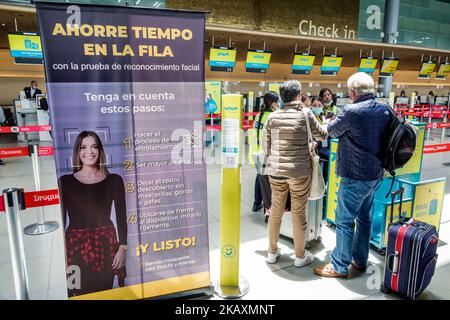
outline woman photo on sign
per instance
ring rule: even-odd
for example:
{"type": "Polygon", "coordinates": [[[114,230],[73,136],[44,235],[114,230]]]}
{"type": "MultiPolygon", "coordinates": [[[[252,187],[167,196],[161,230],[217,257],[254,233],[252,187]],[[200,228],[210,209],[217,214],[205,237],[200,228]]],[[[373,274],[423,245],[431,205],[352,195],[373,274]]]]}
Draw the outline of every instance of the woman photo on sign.
{"type": "Polygon", "coordinates": [[[65,175],[59,178],[61,202],[65,232],[67,263],[68,269],[67,276],[76,279],[77,271],[80,277],[78,282],[68,283],[68,297],[112,289],[115,275],[117,275],[119,286],[124,286],[126,253],[127,247],[127,228],[125,194],[124,184],[122,179],[119,175],[110,173],[106,166],[106,157],[101,140],[94,131],[83,131],[77,136],[73,149],[73,174],[65,175]],[[111,218],[113,205],[115,210],[116,222],[115,226],[111,218]]]}

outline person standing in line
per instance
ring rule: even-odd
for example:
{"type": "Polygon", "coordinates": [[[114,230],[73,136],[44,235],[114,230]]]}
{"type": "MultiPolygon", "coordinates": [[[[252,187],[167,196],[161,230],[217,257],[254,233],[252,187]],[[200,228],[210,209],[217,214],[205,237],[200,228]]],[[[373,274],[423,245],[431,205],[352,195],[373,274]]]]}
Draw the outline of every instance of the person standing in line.
{"type": "Polygon", "coordinates": [[[252,211],[257,212],[264,206],[266,214],[271,207],[271,193],[269,181],[266,171],[266,165],[267,159],[263,147],[263,143],[265,132],[265,126],[268,116],[279,107],[279,96],[276,92],[270,91],[263,96],[264,103],[259,114],[255,117],[252,143],[251,148],[252,161],[253,161],[257,170],[257,174],[255,182],[254,202],[252,211]]]}
{"type": "Polygon", "coordinates": [[[308,97],[302,94],[300,81],[294,80],[284,82],[280,87],[281,100],[286,103],[278,110],[270,114],[267,120],[264,146],[268,156],[267,171],[272,192],[272,204],[268,224],[268,233],[269,243],[267,263],[275,264],[280,254],[278,243],[281,224],[288,194],[290,191],[291,199],[291,210],[295,251],[294,265],[299,268],[314,262],[314,255],[305,249],[307,232],[306,208],[311,185],[312,170],[305,113],[305,109],[311,129],[313,137],[318,140],[323,140],[327,138],[328,134],[325,126],[321,126],[310,109],[305,106],[311,103],[308,97]]]}
{"type": "Polygon", "coordinates": [[[368,259],[372,220],[371,214],[375,191],[381,183],[384,175],[383,162],[384,153],[383,146],[392,117],[386,105],[375,100],[375,88],[373,78],[366,73],[358,72],[351,76],[347,82],[350,97],[353,103],[344,107],[342,112],[328,126],[328,131],[331,137],[340,139],[337,154],[336,175],[341,177],[338,193],[338,203],[336,213],[336,246],[331,255],[331,263],[314,269],[314,273],[320,276],[327,277],[347,278],[350,264],[361,273],[365,271],[368,259]]]}

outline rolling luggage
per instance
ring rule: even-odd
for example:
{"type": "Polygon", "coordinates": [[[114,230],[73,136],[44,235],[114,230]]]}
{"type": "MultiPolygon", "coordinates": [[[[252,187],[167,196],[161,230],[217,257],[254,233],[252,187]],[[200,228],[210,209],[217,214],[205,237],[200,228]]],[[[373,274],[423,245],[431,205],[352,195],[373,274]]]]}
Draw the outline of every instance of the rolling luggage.
{"type": "Polygon", "coordinates": [[[404,188],[400,188],[399,190],[391,194],[392,199],[390,223],[388,227],[388,238],[386,252],[384,276],[384,281],[381,286],[381,291],[384,293],[395,292],[404,298],[415,299],[424,291],[429,284],[434,274],[437,261],[437,256],[438,234],[435,227],[426,223],[417,221],[413,219],[399,217],[401,221],[392,223],[395,197],[400,196],[399,212],[401,212],[404,188]]]}
{"type": "MultiPolygon", "coordinates": [[[[314,240],[321,240],[322,225],[323,209],[323,198],[315,200],[309,200],[306,212],[307,222],[307,235],[306,244],[314,240]]],[[[284,213],[284,214],[280,230],[280,234],[289,238],[293,238],[293,232],[292,219],[290,211],[289,211],[284,213]]]]}

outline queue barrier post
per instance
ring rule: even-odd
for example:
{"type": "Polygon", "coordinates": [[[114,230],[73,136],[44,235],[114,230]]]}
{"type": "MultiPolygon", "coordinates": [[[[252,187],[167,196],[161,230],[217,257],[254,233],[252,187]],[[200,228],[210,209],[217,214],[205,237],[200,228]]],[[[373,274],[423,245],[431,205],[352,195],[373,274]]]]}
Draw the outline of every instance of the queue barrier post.
{"type": "Polygon", "coordinates": [[[223,107],[222,118],[221,146],[222,160],[221,201],[220,224],[220,277],[213,284],[215,294],[222,298],[229,299],[240,298],[249,292],[249,284],[248,280],[239,274],[240,238],[240,215],[241,183],[240,181],[241,173],[242,111],[243,99],[242,95],[230,94],[222,95],[222,103],[223,107]]]}
{"type": "MultiPolygon", "coordinates": [[[[215,151],[214,130],[212,130],[210,131],[211,135],[211,148],[212,150],[211,154],[214,158],[215,154],[215,151]]],[[[210,113],[210,125],[213,126],[214,126],[214,113],[210,113]]]]}
{"type": "MultiPolygon", "coordinates": [[[[444,142],[446,134],[446,128],[445,126],[442,128],[441,139],[440,143],[443,144],[444,144],[444,142]]],[[[443,123],[447,123],[448,119],[448,115],[449,114],[445,113],[443,121],[443,123]]]]}
{"type": "Polygon", "coordinates": [[[24,247],[24,241],[22,235],[22,229],[19,215],[19,211],[25,209],[24,189],[11,188],[3,190],[3,195],[8,231],[9,244],[10,248],[15,292],[17,300],[29,300],[29,285],[27,271],[25,250],[24,247]]]}
{"type": "MultiPolygon", "coordinates": [[[[59,226],[58,222],[54,221],[45,221],[45,219],[43,207],[37,207],[38,216],[37,223],[27,226],[24,230],[25,235],[40,235],[49,233],[57,230],[59,226]]],[[[36,191],[41,191],[40,174],[39,162],[38,145],[36,144],[29,144],[29,153],[32,159],[33,173],[36,191]]]]}

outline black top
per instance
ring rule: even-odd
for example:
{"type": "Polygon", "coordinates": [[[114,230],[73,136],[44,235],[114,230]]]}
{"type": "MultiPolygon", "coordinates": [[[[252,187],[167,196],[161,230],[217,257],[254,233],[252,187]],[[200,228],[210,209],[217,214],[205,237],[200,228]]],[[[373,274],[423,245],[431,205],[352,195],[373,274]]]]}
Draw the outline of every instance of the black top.
{"type": "Polygon", "coordinates": [[[111,217],[112,203],[114,202],[119,240],[119,245],[126,245],[127,241],[127,225],[125,195],[124,184],[122,178],[116,174],[110,174],[103,180],[97,183],[91,184],[85,184],[76,179],[73,174],[60,177],[59,182],[64,227],[66,224],[66,213],[69,218],[70,227],[74,229],[93,228],[104,227],[112,225],[111,217]]]}
{"type": "Polygon", "coordinates": [[[31,94],[31,87],[25,87],[24,90],[25,94],[27,99],[35,98],[37,94],[42,94],[42,91],[40,89],[36,88],[34,93],[32,97],[31,94]]]}

